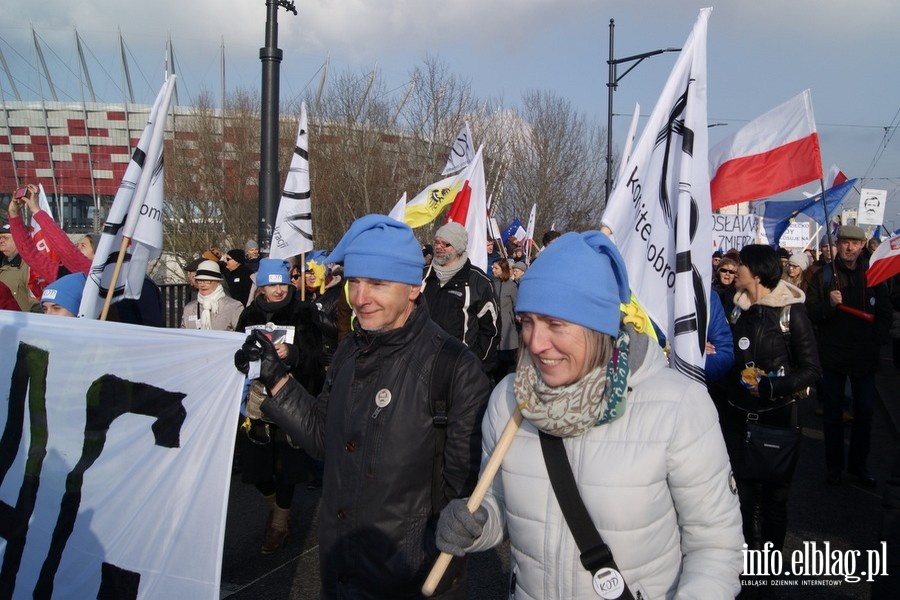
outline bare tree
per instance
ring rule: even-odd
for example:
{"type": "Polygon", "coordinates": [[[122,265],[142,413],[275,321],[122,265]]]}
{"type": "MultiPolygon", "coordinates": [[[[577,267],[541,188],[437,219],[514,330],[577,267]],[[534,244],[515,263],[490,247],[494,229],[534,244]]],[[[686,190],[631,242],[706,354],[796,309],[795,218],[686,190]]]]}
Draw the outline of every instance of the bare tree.
{"type": "Polygon", "coordinates": [[[537,204],[536,235],[554,225],[559,229],[572,229],[579,230],[598,226],[604,202],[603,193],[604,154],[601,142],[601,130],[573,108],[571,102],[546,91],[533,91],[524,94],[521,120],[517,128],[511,133],[505,183],[504,201],[500,211],[506,216],[526,218],[533,204],[537,204]]]}

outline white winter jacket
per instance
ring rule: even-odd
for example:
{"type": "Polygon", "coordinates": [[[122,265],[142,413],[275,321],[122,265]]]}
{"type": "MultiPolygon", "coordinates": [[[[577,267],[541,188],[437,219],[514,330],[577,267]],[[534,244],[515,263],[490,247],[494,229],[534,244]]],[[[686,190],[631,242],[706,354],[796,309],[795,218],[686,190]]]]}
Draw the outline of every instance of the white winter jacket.
{"type": "MultiPolygon", "coordinates": [[[[739,505],[716,412],[705,388],[667,367],[661,349],[651,342],[641,365],[632,365],[625,413],[615,421],[595,427],[583,435],[563,440],[584,504],[636,598],[734,598],[739,591],[743,541],[739,505]]],[[[524,419],[483,504],[489,515],[483,534],[469,551],[484,550],[500,543],[508,532],[512,549],[511,599],[596,599],[591,574],[580,564],[579,553],[550,485],[536,428],[524,419]]],[[[494,390],[483,423],[484,466],[516,406],[513,384],[514,375],[509,375],[494,390]]]]}

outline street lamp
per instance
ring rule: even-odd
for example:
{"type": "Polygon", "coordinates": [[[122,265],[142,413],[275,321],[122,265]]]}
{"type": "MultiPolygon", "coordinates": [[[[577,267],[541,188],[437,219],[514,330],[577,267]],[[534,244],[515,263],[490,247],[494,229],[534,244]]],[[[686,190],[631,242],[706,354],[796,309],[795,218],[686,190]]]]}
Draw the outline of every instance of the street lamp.
{"type": "Polygon", "coordinates": [[[260,147],[260,167],[258,185],[259,208],[258,241],[261,253],[268,254],[277,208],[276,199],[279,193],[280,179],[278,164],[279,124],[279,103],[280,65],[283,55],[282,51],[278,46],[278,32],[277,11],[280,6],[296,15],[297,11],[291,0],[267,0],[267,18],[265,36],[265,47],[260,49],[259,54],[262,65],[261,128],[260,147]]]}
{"type": "Polygon", "coordinates": [[[612,179],[612,156],[611,151],[612,139],[613,95],[619,81],[646,58],[668,52],[679,52],[681,48],[665,48],[617,59],[614,58],[614,19],[610,19],[609,30],[609,58],[607,62],[609,66],[608,95],[607,153],[606,160],[607,166],[605,184],[606,198],[608,202],[611,191],[612,179]],[[633,63],[622,75],[617,75],[617,64],[633,63]]]}

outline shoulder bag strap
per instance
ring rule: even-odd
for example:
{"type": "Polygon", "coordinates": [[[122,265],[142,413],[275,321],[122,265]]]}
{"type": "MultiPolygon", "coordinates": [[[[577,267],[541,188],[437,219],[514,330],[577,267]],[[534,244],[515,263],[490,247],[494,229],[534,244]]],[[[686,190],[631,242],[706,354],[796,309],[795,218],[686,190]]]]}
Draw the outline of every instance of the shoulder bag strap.
{"type": "Polygon", "coordinates": [[[594,524],[581,497],[561,438],[550,435],[539,431],[542,452],[553,490],[569,528],[581,553],[580,558],[582,564],[594,577],[595,591],[605,598],[620,598],[624,600],[635,600],[616,564],[611,551],[594,524]],[[598,588],[597,574],[604,569],[613,569],[620,579],[623,590],[619,596],[605,596],[598,588]]]}

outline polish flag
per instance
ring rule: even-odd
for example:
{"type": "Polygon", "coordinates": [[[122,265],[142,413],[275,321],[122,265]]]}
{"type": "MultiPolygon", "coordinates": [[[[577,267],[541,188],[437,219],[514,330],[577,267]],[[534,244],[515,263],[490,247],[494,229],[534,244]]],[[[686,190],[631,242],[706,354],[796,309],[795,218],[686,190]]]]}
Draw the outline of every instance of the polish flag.
{"type": "Polygon", "coordinates": [[[809,89],[801,94],[750,122],[709,151],[710,187],[713,210],[738,203],[767,197],[799,186],[823,177],[821,156],[809,89]]]}
{"type": "Polygon", "coordinates": [[[482,152],[483,146],[478,149],[473,160],[462,174],[463,182],[462,187],[456,195],[448,213],[447,222],[455,222],[464,226],[468,236],[467,253],[472,264],[487,272],[487,199],[482,152]]]}
{"type": "Polygon", "coordinates": [[[869,267],[866,272],[867,287],[871,287],[886,280],[900,272],[900,234],[897,234],[882,242],[870,257],[869,267]]]}

